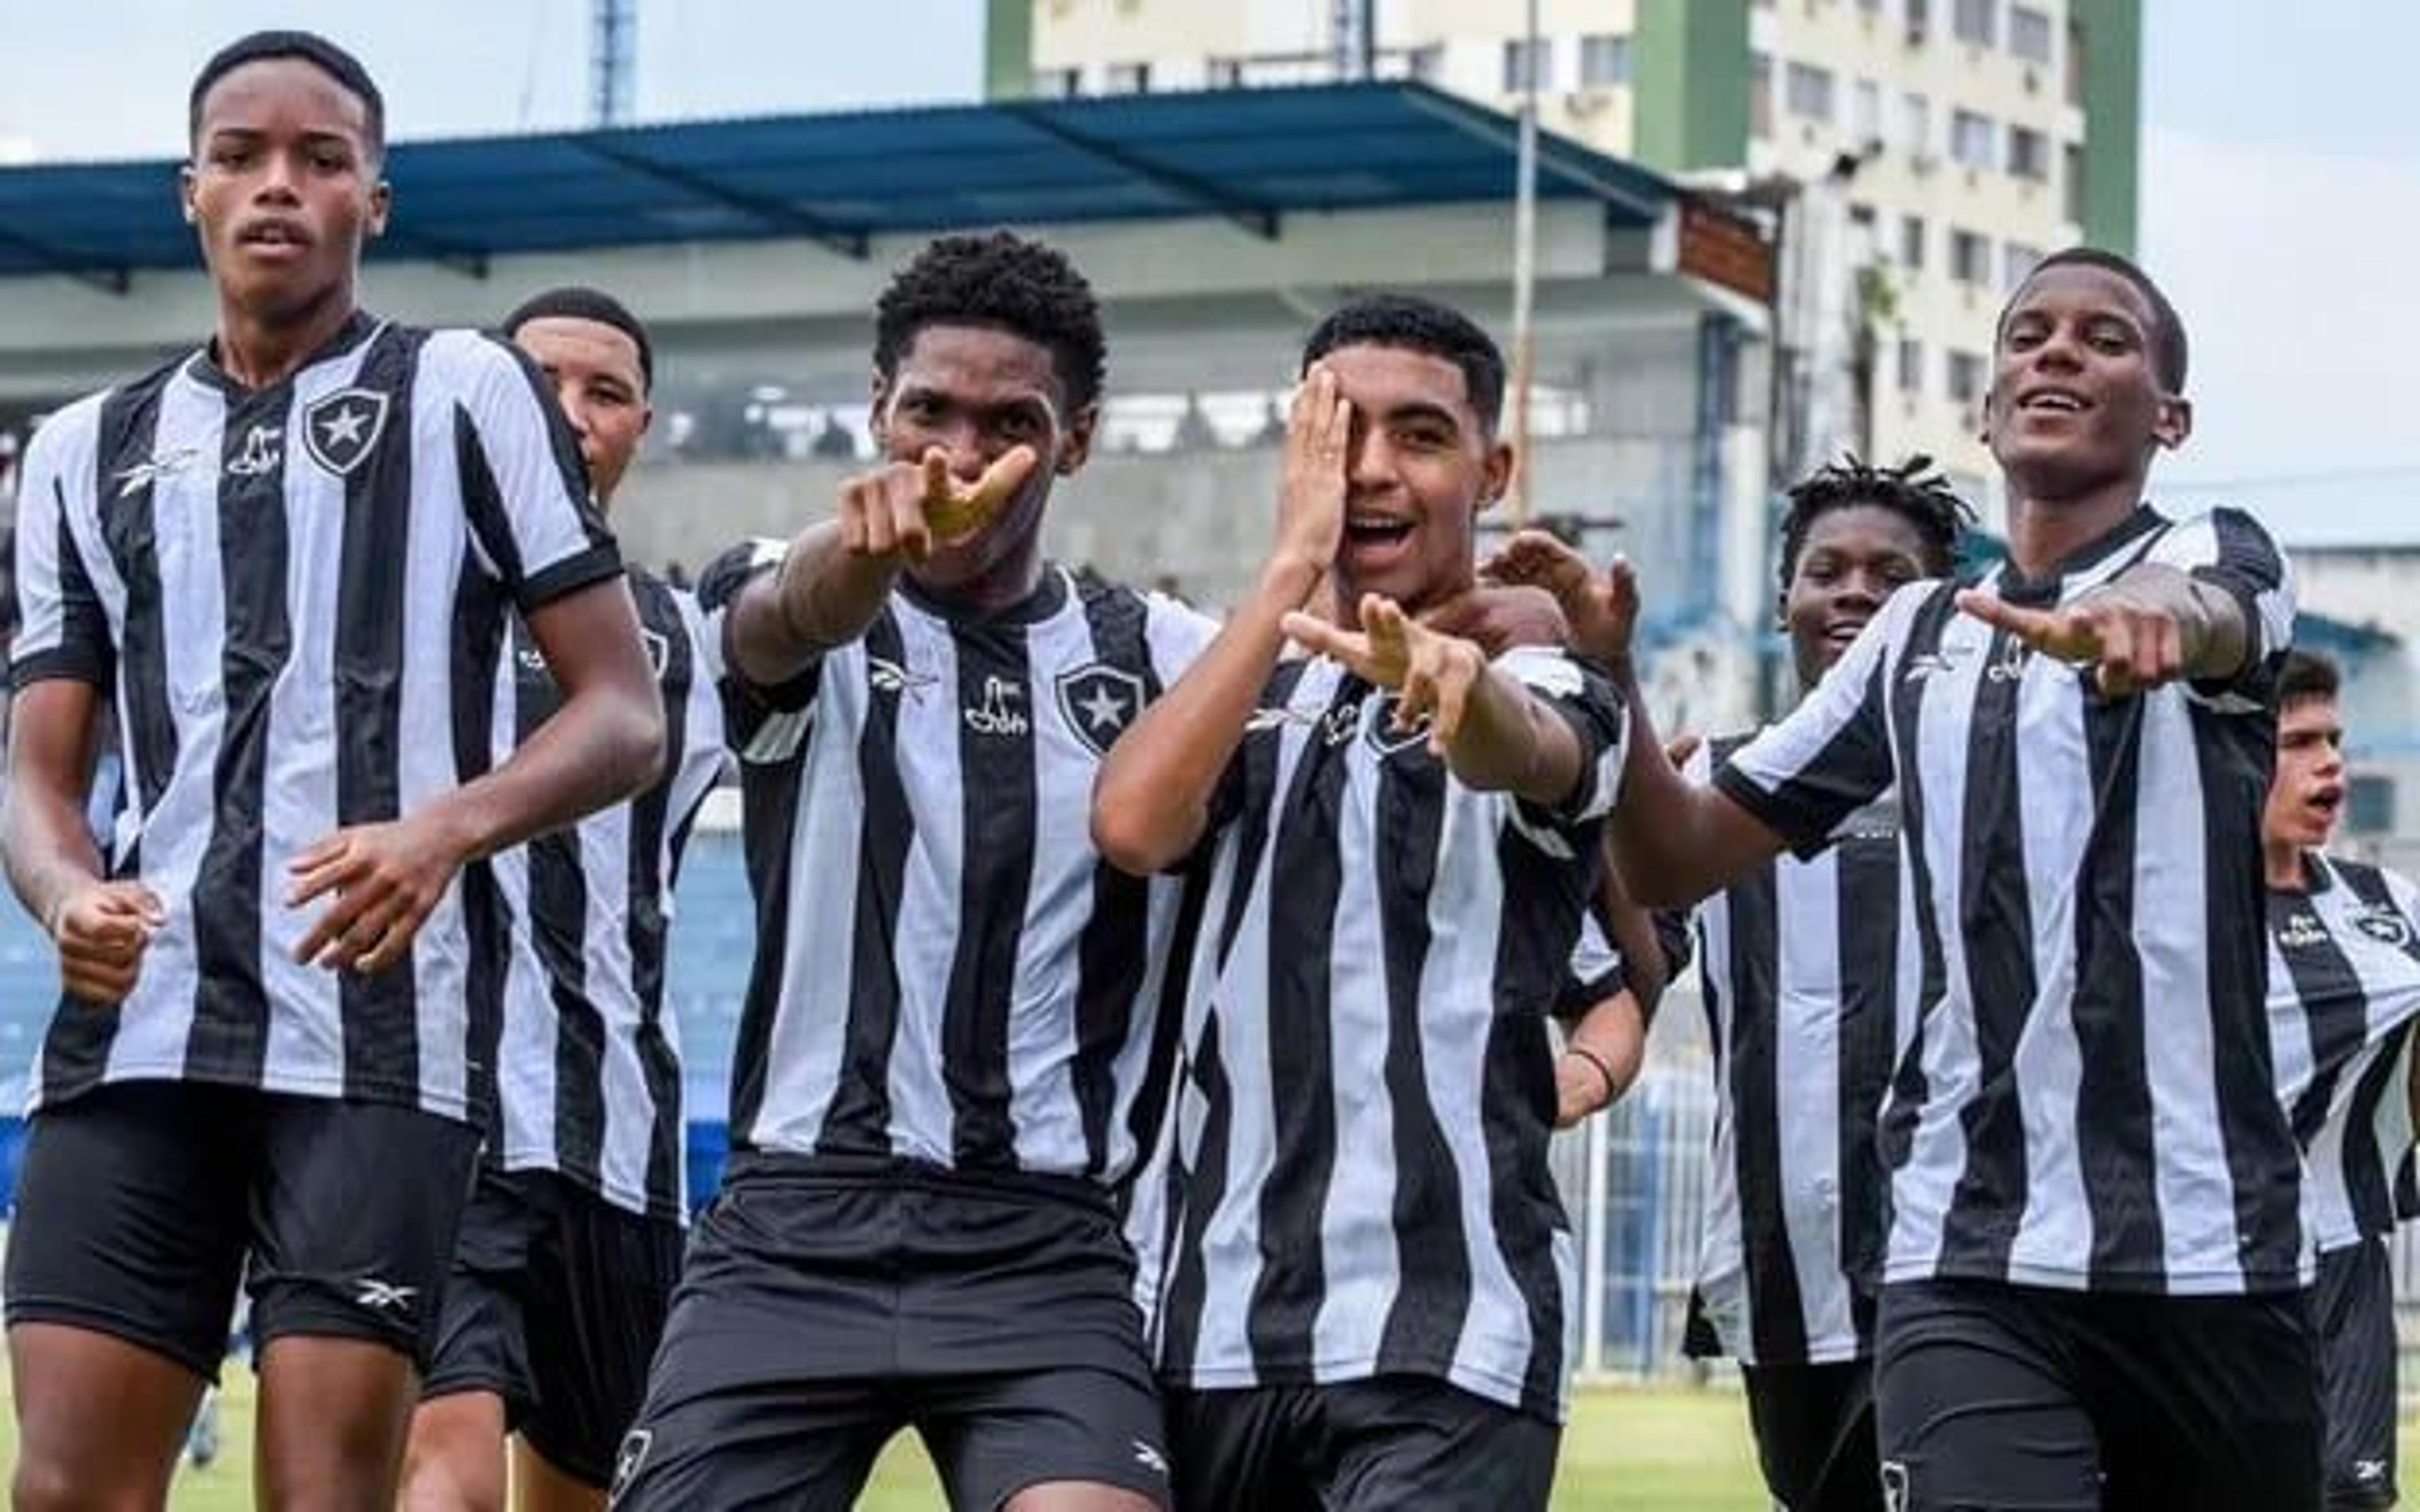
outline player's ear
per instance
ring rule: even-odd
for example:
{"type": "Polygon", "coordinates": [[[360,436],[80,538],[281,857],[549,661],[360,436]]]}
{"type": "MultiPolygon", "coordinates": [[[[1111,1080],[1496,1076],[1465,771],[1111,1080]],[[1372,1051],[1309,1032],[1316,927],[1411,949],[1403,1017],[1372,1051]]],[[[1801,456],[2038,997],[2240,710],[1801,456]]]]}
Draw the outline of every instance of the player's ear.
{"type": "Polygon", "coordinates": [[[1478,508],[1483,512],[1506,495],[1518,469],[1527,459],[1518,456],[1509,441],[1495,438],[1490,441],[1482,465],[1478,508]]]}
{"type": "Polygon", "coordinates": [[[1097,429],[1100,413],[1099,403],[1095,401],[1079,408],[1069,417],[1063,435],[1055,470],[1059,476],[1073,476],[1089,459],[1090,448],[1097,429]]]}
{"type": "Polygon", "coordinates": [[[2168,393],[2162,396],[2154,421],[2153,439],[2161,448],[2172,450],[2181,447],[2192,432],[2194,410],[2192,402],[2180,394],[2168,393]]]}
{"type": "Polygon", "coordinates": [[[878,459],[886,459],[888,451],[888,432],[887,409],[891,387],[891,378],[877,366],[870,372],[868,430],[878,459]]]}
{"type": "Polygon", "coordinates": [[[392,190],[388,182],[381,177],[371,189],[369,198],[369,211],[365,223],[367,238],[375,239],[383,235],[388,223],[392,201],[392,190]]]}

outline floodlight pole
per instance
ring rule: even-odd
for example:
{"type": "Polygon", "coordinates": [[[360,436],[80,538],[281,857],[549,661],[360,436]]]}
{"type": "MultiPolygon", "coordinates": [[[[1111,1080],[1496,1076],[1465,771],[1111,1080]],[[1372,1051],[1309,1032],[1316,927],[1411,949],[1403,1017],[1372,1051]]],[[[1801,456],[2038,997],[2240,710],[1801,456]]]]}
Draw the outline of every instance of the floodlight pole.
{"type": "Polygon", "coordinates": [[[1513,357],[1510,403],[1514,468],[1508,503],[1509,521],[1515,530],[1527,525],[1530,512],[1529,403],[1534,352],[1533,315],[1535,267],[1539,47],[1539,0],[1527,0],[1523,70],[1518,136],[1512,332],[1513,357]]]}

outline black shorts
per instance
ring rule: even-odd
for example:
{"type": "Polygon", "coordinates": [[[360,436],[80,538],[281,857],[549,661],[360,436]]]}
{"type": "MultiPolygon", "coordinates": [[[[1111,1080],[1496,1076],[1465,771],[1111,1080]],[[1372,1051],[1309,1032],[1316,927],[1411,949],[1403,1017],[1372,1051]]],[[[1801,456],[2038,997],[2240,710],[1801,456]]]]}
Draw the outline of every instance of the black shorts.
{"type": "Polygon", "coordinates": [[[1774,1499],[1790,1512],[1883,1512],[1870,1361],[1855,1360],[1838,1363],[1741,1367],[1761,1473],[1774,1499]]]}
{"type": "Polygon", "coordinates": [[[1428,1377],[1392,1376],[1323,1385],[1199,1390],[1171,1387],[1167,1396],[1178,1505],[1189,1512],[1366,1512],[1416,1506],[1429,1512],[1543,1512],[1551,1495],[1560,1435],[1559,1426],[1428,1377]]]}
{"type": "Polygon", "coordinates": [[[2327,1504],[2330,1508],[2386,1508],[2397,1502],[2397,1344],[2390,1256],[2385,1242],[2372,1240],[2320,1255],[2310,1303],[2326,1421],[2324,1458],[2327,1504]]]}
{"type": "Polygon", "coordinates": [[[557,1470],[596,1489],[608,1486],[621,1439],[636,1416],[680,1268],[684,1233],[677,1221],[634,1215],[554,1172],[482,1170],[464,1221],[442,1310],[437,1347],[422,1398],[475,1391],[493,1393],[504,1401],[507,1426],[557,1470]]]}
{"type": "Polygon", "coordinates": [[[920,1430],[954,1506],[996,1507],[1022,1488],[1051,1480],[1120,1486],[1165,1504],[1167,1466],[1159,1405],[1133,1296],[1134,1264],[1106,1195],[1088,1183],[1034,1177],[978,1177],[893,1161],[845,1163],[740,1155],[698,1224],[643,1409],[614,1468],[616,1507],[683,1508],[744,1504],[844,1508],[852,1504],[883,1444],[904,1427],[920,1430]]]}
{"type": "Polygon", "coordinates": [[[1878,1427],[1886,1503],[1895,1512],[2022,1507],[2037,1512],[2192,1508],[2196,1512],[2316,1512],[2320,1505],[2322,1425],[2315,1357],[2303,1292],[2203,1298],[2081,1293],[1987,1282],[1934,1280],[1885,1287],[1875,1358],[1878,1427]]]}
{"type": "Polygon", "coordinates": [[[8,1323],[49,1322],[95,1330],[151,1350],[215,1381],[240,1285],[251,1296],[251,1334],[260,1346],[285,1335],[358,1338],[388,1345],[425,1367],[480,1139],[472,1125],[413,1109],[190,1083],[139,1082],[109,1085],[32,1116],[21,1169],[4,1285],[8,1323]]]}

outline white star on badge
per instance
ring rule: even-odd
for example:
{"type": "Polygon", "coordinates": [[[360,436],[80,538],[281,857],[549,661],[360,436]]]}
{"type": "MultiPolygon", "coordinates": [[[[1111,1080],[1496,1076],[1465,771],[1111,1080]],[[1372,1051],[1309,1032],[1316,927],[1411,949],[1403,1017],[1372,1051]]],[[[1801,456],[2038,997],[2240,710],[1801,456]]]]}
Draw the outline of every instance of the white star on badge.
{"type": "Polygon", "coordinates": [[[330,416],[323,424],[323,435],[327,445],[356,444],[362,440],[362,429],[368,420],[367,414],[360,409],[349,407],[330,416]]]}
{"type": "Polygon", "coordinates": [[[1123,704],[1107,687],[1097,686],[1090,698],[1078,702],[1078,707],[1084,713],[1089,727],[1095,731],[1121,726],[1127,713],[1123,704]]]}

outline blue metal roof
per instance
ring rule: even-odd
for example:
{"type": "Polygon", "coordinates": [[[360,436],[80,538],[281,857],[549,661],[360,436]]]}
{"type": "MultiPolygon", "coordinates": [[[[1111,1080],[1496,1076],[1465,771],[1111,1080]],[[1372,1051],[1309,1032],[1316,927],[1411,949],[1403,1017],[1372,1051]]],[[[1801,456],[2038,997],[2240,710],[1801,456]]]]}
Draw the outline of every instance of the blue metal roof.
{"type": "MultiPolygon", "coordinates": [[[[1511,198],[1514,187],[1513,121],[1420,84],[1388,83],[1042,100],[726,120],[394,144],[386,166],[396,197],[388,233],[371,256],[456,263],[478,271],[495,255],[686,241],[808,237],[861,257],[873,235],[978,226],[1222,215],[1272,238],[1288,213],[1511,198]]],[[[194,239],[176,209],[176,160],[0,168],[0,276],[65,272],[122,288],[132,270],[196,267],[194,239]]],[[[1675,192],[1652,173],[1542,132],[1540,195],[1596,199],[1621,224],[1650,224],[1675,192]]]]}

